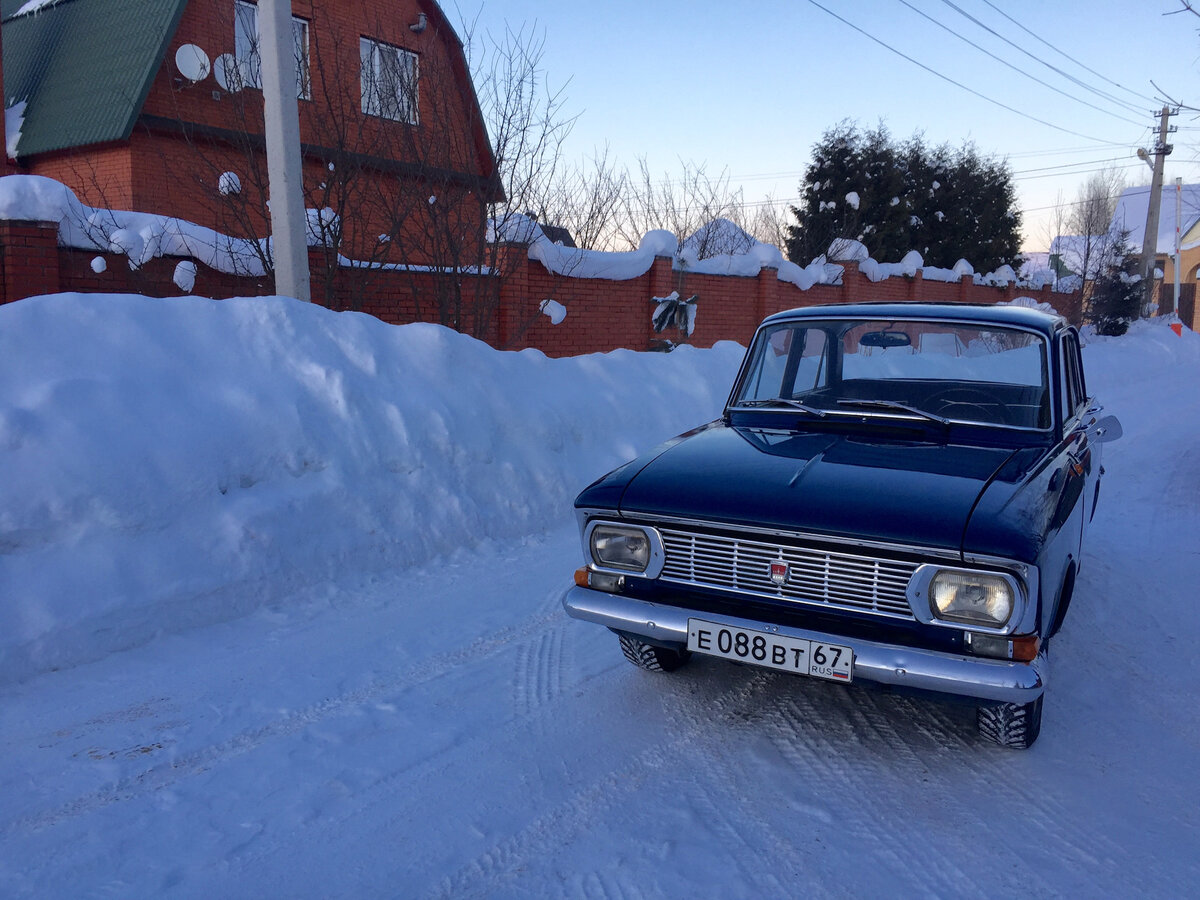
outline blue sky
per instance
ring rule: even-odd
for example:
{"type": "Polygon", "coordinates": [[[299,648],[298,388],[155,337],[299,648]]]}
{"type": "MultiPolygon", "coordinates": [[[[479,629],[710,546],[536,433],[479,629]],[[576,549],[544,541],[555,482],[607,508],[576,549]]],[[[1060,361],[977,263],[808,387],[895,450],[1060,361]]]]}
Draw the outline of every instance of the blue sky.
{"type": "MultiPolygon", "coordinates": [[[[870,127],[882,121],[899,140],[921,131],[929,143],[974,141],[980,151],[1010,159],[1025,216],[1025,249],[1045,249],[1049,211],[1060,191],[1069,202],[1088,172],[1116,159],[1132,184],[1149,183],[1150,170],[1134,156],[1137,147],[1151,144],[1152,111],[1162,106],[1152,80],[1175,99],[1200,108],[1200,17],[1164,14],[1180,8],[1179,0],[1075,0],[1071,2],[1004,0],[816,0],[828,13],[809,0],[745,0],[733,4],[698,0],[570,0],[555,4],[525,0],[457,0],[459,14],[477,19],[481,31],[533,25],[546,36],[545,68],[552,84],[565,87],[568,111],[580,115],[566,151],[579,158],[606,144],[615,158],[632,167],[644,155],[656,174],[675,175],[682,159],[705,165],[711,176],[726,170],[749,202],[794,198],[812,146],[826,128],[846,118],[870,127]],[[967,89],[949,83],[837,20],[830,11],[967,89]],[[961,14],[969,14],[1036,57],[1027,56],[961,14]],[[1036,40],[1040,37],[1096,72],[1090,72],[1036,40]],[[988,56],[988,52],[1047,84],[1040,84],[988,56]],[[984,50],[970,46],[950,32],[969,38],[984,50]],[[1040,58],[1070,77],[1039,64],[1040,58]]],[[[1180,126],[1166,169],[1167,178],[1200,179],[1200,113],[1185,111],[1171,122],[1180,126]]],[[[447,13],[456,16],[456,0],[448,0],[447,13]]]]}

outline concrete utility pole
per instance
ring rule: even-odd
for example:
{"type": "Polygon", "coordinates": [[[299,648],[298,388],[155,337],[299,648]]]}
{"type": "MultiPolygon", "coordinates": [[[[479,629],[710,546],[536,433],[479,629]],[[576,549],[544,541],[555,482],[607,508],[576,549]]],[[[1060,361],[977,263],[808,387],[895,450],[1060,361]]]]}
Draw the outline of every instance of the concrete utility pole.
{"type": "Polygon", "coordinates": [[[310,302],[311,294],[306,237],[306,219],[302,188],[302,176],[295,55],[291,16],[291,0],[261,0],[258,4],[265,126],[276,293],[310,302]]]}
{"type": "MultiPolygon", "coordinates": [[[[1149,315],[1154,293],[1154,266],[1157,250],[1157,242],[1165,157],[1173,148],[1165,142],[1168,132],[1168,122],[1171,111],[1167,106],[1161,110],[1158,140],[1153,151],[1154,161],[1151,165],[1153,171],[1145,230],[1142,247],[1141,270],[1144,281],[1143,315],[1149,315]]],[[[1149,154],[1144,150],[1139,150],[1137,155],[1149,164],[1149,154]]]]}

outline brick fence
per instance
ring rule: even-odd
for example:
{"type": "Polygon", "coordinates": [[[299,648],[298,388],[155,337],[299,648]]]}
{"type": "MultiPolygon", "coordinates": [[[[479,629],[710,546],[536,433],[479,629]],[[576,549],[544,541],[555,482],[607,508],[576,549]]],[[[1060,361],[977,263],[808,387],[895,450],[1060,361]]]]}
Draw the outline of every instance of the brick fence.
{"type": "MultiPolygon", "coordinates": [[[[806,290],[779,279],[775,268],[764,268],[752,277],[687,273],[673,269],[671,257],[656,257],[646,273],[626,281],[556,275],[530,258],[524,244],[500,246],[501,281],[475,275],[395,271],[373,272],[368,281],[354,281],[353,273],[340,269],[335,278],[334,308],[357,309],[394,324],[441,319],[431,299],[437,294],[437,279],[454,279],[467,310],[487,295],[494,296],[494,313],[479,331],[485,340],[502,349],[536,348],[554,357],[620,348],[647,349],[658,339],[679,335],[655,334],[652,327],[653,299],[678,291],[682,297],[698,295],[696,325],[689,342],[705,348],[722,339],[748,343],[758,323],[767,315],[790,308],[833,303],[872,301],[911,301],[992,304],[1024,295],[1049,304],[1073,322],[1080,320],[1082,296],[1006,285],[999,287],[976,285],[970,275],[949,283],[924,279],[920,273],[872,282],[852,263],[847,263],[840,285],[816,285],[806,290]],[[545,298],[562,303],[568,314],[558,326],[538,310],[545,298]]],[[[123,255],[58,247],[55,223],[0,221],[0,303],[35,295],[70,291],[142,294],[161,298],[182,295],[173,279],[177,258],[156,258],[134,272],[123,255]],[[105,261],[104,271],[96,274],[91,263],[98,257],[105,261]]],[[[208,297],[255,296],[273,293],[272,278],[230,275],[199,265],[192,293],[208,297]]],[[[309,254],[314,298],[323,296],[326,273],[323,255],[316,251],[309,254]]]]}

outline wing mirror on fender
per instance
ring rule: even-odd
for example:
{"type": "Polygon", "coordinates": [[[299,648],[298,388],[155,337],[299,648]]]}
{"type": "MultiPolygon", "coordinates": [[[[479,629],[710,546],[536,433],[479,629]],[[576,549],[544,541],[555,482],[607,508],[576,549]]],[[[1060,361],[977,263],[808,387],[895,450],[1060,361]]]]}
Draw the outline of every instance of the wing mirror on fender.
{"type": "Polygon", "coordinates": [[[1100,443],[1115,441],[1123,436],[1123,429],[1117,417],[1109,415],[1105,417],[1092,425],[1088,430],[1089,438],[1100,443]]]}

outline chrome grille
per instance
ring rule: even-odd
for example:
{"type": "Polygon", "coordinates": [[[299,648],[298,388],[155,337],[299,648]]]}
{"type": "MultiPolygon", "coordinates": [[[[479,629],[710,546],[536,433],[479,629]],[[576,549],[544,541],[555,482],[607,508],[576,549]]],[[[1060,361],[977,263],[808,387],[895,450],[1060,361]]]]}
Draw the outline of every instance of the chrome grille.
{"type": "Polygon", "coordinates": [[[914,619],[906,596],[906,588],[917,567],[915,563],[699,533],[660,529],[667,560],[659,578],[666,581],[800,603],[914,619]],[[781,561],[788,565],[788,576],[784,585],[778,587],[770,578],[771,564],[781,561]]]}

